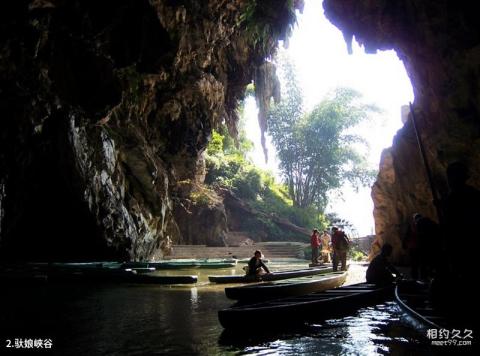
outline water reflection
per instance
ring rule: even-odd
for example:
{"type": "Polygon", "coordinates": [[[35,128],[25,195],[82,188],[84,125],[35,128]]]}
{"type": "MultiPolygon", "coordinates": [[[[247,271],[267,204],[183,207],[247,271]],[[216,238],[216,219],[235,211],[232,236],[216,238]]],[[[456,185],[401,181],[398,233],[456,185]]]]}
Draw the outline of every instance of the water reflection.
{"type": "Polygon", "coordinates": [[[192,287],[190,290],[190,296],[191,306],[192,310],[194,310],[198,308],[198,290],[196,287],[192,287]]]}
{"type": "Polygon", "coordinates": [[[230,274],[231,270],[197,271],[169,271],[170,274],[199,274],[200,283],[195,286],[175,286],[67,285],[31,288],[25,287],[3,291],[0,307],[0,320],[2,333],[11,337],[48,337],[53,339],[58,355],[281,355],[328,355],[417,354],[418,350],[433,353],[416,339],[416,335],[400,325],[399,320],[400,312],[393,303],[362,309],[356,315],[301,327],[294,330],[284,330],[276,332],[261,329],[261,321],[252,320],[253,335],[246,333],[241,335],[224,331],[218,321],[217,311],[233,304],[224,295],[223,286],[208,285],[208,274],[230,274]]]}
{"type": "Polygon", "coordinates": [[[417,336],[411,331],[405,328],[399,323],[400,311],[393,301],[385,304],[359,310],[356,315],[339,319],[328,320],[321,324],[304,325],[303,327],[279,333],[278,332],[258,331],[254,335],[244,336],[231,334],[227,331],[223,332],[218,342],[228,350],[242,350],[237,354],[246,355],[268,355],[272,354],[289,355],[371,355],[394,354],[409,354],[418,355],[427,354],[431,355],[436,353],[418,341],[417,336]]]}

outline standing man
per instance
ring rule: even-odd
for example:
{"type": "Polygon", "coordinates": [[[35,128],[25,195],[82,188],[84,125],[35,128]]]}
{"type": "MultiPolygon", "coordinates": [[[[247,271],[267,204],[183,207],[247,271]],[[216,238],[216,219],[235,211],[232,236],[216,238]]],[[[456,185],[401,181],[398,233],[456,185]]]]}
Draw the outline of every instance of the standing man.
{"type": "Polygon", "coordinates": [[[337,271],[339,262],[341,262],[341,271],[347,271],[346,264],[347,254],[350,241],[345,233],[336,227],[332,227],[332,245],[334,253],[333,258],[333,271],[337,271]]]}
{"type": "Polygon", "coordinates": [[[319,233],[317,229],[313,229],[312,236],[311,234],[311,239],[312,259],[311,257],[313,266],[314,265],[319,264],[318,258],[319,256],[320,241],[319,237],[319,233]]]}

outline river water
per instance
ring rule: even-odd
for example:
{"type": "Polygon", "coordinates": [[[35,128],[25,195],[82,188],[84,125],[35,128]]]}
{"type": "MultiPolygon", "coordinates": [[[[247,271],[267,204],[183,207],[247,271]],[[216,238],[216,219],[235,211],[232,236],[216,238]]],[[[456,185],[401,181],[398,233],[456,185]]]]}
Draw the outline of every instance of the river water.
{"type": "MultiPolygon", "coordinates": [[[[161,272],[171,274],[197,274],[200,282],[193,286],[174,287],[145,285],[64,285],[7,288],[3,290],[0,311],[0,318],[3,343],[0,354],[7,349],[16,355],[18,350],[5,348],[9,339],[11,343],[16,339],[52,339],[52,352],[59,355],[321,355],[434,354],[439,350],[426,346],[419,340],[417,335],[400,322],[401,313],[393,302],[361,309],[354,315],[344,318],[326,321],[321,324],[309,325],[301,329],[272,333],[262,329],[262,321],[252,321],[252,327],[258,330],[255,337],[225,334],[217,318],[217,311],[233,304],[224,295],[223,286],[208,284],[208,275],[240,273],[240,265],[236,269],[206,270],[195,269],[161,272]]],[[[351,265],[347,283],[359,282],[363,277],[366,267],[359,265],[351,265]]],[[[302,265],[291,263],[271,265],[273,270],[305,267],[305,261],[302,265]]]]}

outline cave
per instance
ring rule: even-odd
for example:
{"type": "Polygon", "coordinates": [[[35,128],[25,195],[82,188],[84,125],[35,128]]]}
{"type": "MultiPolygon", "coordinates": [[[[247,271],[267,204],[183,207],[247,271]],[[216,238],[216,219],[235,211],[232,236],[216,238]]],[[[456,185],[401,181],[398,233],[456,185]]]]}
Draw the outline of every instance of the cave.
{"type": "MultiPolygon", "coordinates": [[[[265,1],[255,9],[255,1],[209,2],[156,0],[86,1],[25,0],[7,2],[0,16],[0,114],[0,254],[4,260],[70,260],[123,259],[140,260],[162,255],[161,244],[168,236],[174,243],[205,243],[221,245],[228,214],[224,205],[192,208],[187,199],[195,184],[205,178],[202,155],[214,129],[224,122],[234,134],[237,120],[236,107],[245,94],[245,87],[253,80],[258,82],[270,76],[264,60],[273,54],[279,40],[287,39],[295,18],[287,2],[265,1]],[[209,223],[195,225],[199,219],[209,223]]],[[[480,30],[476,22],[473,2],[324,0],[324,8],[328,19],[342,31],[347,42],[355,40],[370,53],[393,48],[405,65],[414,89],[414,107],[426,154],[440,197],[447,195],[446,168],[452,161],[467,161],[471,172],[470,184],[479,188],[480,164],[478,160],[480,99],[479,94],[480,30]]],[[[417,212],[436,220],[436,213],[411,125],[407,123],[396,135],[393,145],[382,157],[380,172],[372,191],[377,240],[376,247],[387,241],[394,246],[396,260],[403,260],[400,242],[412,213],[417,212]]],[[[294,7],[300,10],[303,1],[294,1],[294,7]]]]}
{"type": "MultiPolygon", "coordinates": [[[[208,354],[267,352],[346,354],[356,353],[434,353],[430,344],[423,349],[419,337],[399,328],[400,314],[383,295],[357,293],[360,283],[366,292],[388,289],[393,294],[393,283],[377,288],[365,283],[365,263],[345,290],[368,304],[360,306],[337,298],[340,288],[326,287],[324,300],[334,300],[334,308],[315,305],[306,314],[348,312],[346,318],[322,319],[308,325],[300,314],[300,329],[286,332],[261,334],[258,325],[276,320],[249,315],[233,342],[218,316],[218,311],[234,308],[220,287],[190,276],[155,274],[146,262],[165,263],[168,243],[224,246],[226,233],[246,222],[263,233],[256,212],[228,190],[206,191],[202,185],[206,179],[205,149],[220,126],[235,137],[239,120],[237,108],[253,80],[256,99],[261,104],[260,127],[266,130],[265,112],[279,91],[271,60],[280,42],[287,42],[295,23],[296,11],[302,11],[303,0],[6,0],[0,10],[0,278],[2,282],[0,322],[1,352],[38,346],[62,354],[208,354]],[[152,280],[177,280],[164,286],[150,284],[152,280]],[[190,285],[175,285],[185,277],[190,285]],[[250,341],[245,337],[250,328],[254,333],[250,341]],[[251,320],[262,322],[252,327],[251,320]]],[[[445,200],[450,190],[446,172],[453,162],[464,161],[470,169],[469,185],[480,189],[480,83],[480,34],[474,1],[392,0],[323,0],[326,17],[341,30],[348,47],[355,40],[369,53],[394,49],[405,66],[414,89],[413,111],[436,190],[432,195],[411,119],[395,136],[392,147],[383,152],[378,176],[372,189],[376,235],[372,253],[389,243],[398,266],[408,262],[401,242],[413,213],[419,213],[441,223],[433,199],[445,200]]],[[[475,249],[463,245],[475,239],[478,205],[469,207],[464,226],[450,237],[456,265],[468,271],[457,279],[432,283],[418,299],[446,312],[448,320],[463,322],[457,330],[472,345],[474,299],[473,282],[475,249]]],[[[289,316],[298,316],[297,304],[309,305],[312,294],[299,294],[289,316]]],[[[292,233],[311,234],[280,218],[275,223],[292,233]]],[[[236,272],[246,277],[235,257],[236,272]]],[[[411,284],[422,289],[426,285],[412,279],[411,284]]],[[[280,321],[291,321],[273,309],[280,321]]],[[[336,273],[346,278],[346,271],[336,273]]]]}

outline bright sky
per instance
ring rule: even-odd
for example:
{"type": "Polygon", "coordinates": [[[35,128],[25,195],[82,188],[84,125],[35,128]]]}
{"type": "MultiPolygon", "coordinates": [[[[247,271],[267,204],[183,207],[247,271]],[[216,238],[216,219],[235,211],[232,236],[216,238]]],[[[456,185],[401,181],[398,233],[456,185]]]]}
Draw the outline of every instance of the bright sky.
{"type": "MultiPolygon", "coordinates": [[[[376,116],[371,123],[365,124],[356,131],[367,139],[371,148],[369,158],[372,167],[378,168],[381,152],[385,148],[391,146],[393,137],[402,124],[401,119],[401,106],[413,101],[413,92],[411,84],[404,67],[394,51],[379,52],[375,55],[367,54],[354,41],[353,46],[353,54],[349,55],[341,32],[325,18],[321,0],[306,0],[303,14],[298,15],[298,23],[291,38],[287,51],[294,61],[298,71],[298,80],[302,87],[304,95],[304,103],[308,111],[320,102],[326,93],[337,87],[350,87],[362,93],[366,102],[375,104],[383,110],[382,116],[376,116]]],[[[333,196],[326,212],[337,212],[339,216],[352,222],[361,236],[374,233],[373,204],[370,195],[370,188],[361,189],[358,193],[346,185],[341,191],[342,198],[333,196]]],[[[260,132],[257,121],[257,111],[254,100],[247,101],[246,109],[247,121],[246,127],[247,134],[256,146],[251,158],[258,166],[272,170],[279,177],[278,165],[273,146],[269,143],[269,163],[265,164],[260,143],[260,132]]]]}

